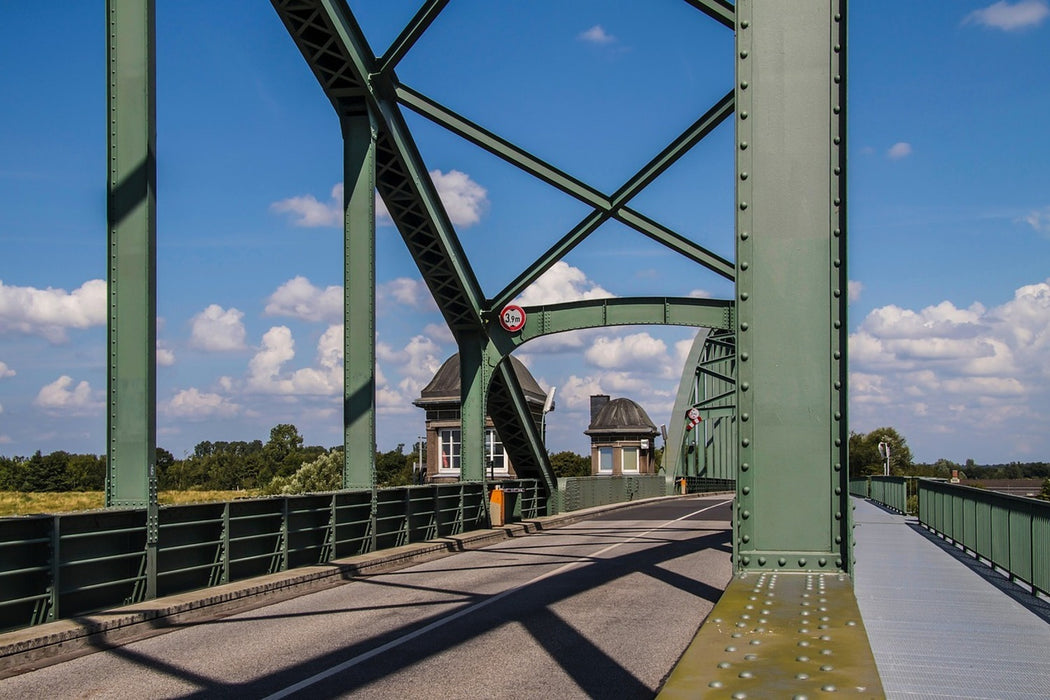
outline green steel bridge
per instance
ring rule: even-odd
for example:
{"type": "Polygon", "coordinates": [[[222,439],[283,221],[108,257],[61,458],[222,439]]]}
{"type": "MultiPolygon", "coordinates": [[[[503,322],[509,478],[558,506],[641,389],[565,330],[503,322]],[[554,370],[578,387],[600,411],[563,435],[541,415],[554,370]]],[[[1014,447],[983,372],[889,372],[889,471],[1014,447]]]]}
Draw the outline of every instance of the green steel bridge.
{"type": "MultiPolygon", "coordinates": [[[[0,549],[9,565],[1,572],[0,625],[9,630],[106,608],[488,527],[484,441],[486,415],[491,417],[521,480],[510,485],[510,514],[527,520],[602,503],[669,495],[683,477],[691,488],[730,486],[736,492],[732,517],[733,577],[718,608],[741,614],[757,581],[775,580],[794,606],[816,585],[845,619],[859,619],[855,594],[854,521],[847,461],[846,0],[682,0],[734,36],[734,73],[725,77],[726,93],[613,193],[593,187],[399,80],[396,68],[450,1],[426,0],[389,47],[371,47],[345,0],[270,0],[338,117],[343,142],[344,196],[344,490],[331,494],[160,509],[156,489],[156,223],[157,182],[154,0],[107,0],[109,348],[107,511],[95,514],[0,522],[0,549]],[[671,422],[664,477],[558,481],[507,356],[532,339],[566,331],[638,323],[697,328],[676,398],[674,416],[696,409],[702,429],[671,422]],[[393,490],[375,487],[375,198],[377,190],[457,343],[461,378],[462,483],[393,490]],[[425,167],[404,117],[409,110],[586,205],[590,212],[501,290],[483,290],[425,167]],[[733,298],[633,297],[513,307],[512,300],[601,226],[613,219],[695,263],[697,275],[715,275],[734,283],[733,298]],[[734,129],[735,260],[726,259],[632,208],[631,200],[721,124],[731,121],[734,129]]],[[[836,635],[837,652],[862,674],[874,669],[863,627],[843,625],[836,635]]],[[[1038,591],[1048,589],[1045,552],[1032,570],[1018,574],[1038,591]]],[[[704,624],[699,643],[723,644],[717,625],[704,624]]]]}

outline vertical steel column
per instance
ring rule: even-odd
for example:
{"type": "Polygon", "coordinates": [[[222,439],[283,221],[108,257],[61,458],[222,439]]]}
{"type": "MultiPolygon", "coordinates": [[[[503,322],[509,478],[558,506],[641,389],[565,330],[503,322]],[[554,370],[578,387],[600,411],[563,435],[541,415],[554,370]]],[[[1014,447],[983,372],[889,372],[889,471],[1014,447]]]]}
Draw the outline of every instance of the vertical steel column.
{"type": "Polygon", "coordinates": [[[486,351],[487,338],[483,336],[467,335],[459,341],[461,384],[461,453],[460,457],[461,481],[484,481],[487,468],[485,438],[485,426],[487,395],[492,371],[486,351]]]}
{"type": "MultiPolygon", "coordinates": [[[[107,0],[108,146],[108,337],[108,454],[106,506],[155,506],[156,389],[155,384],[156,306],[155,194],[156,188],[155,140],[155,12],[153,0],[107,0]]],[[[155,514],[151,514],[151,528],[155,527],[155,514]]]]}
{"type": "Polygon", "coordinates": [[[367,108],[362,104],[360,113],[342,116],[341,121],[344,149],[344,474],[343,478],[344,488],[376,488],[375,455],[375,190],[376,130],[367,108]]]}
{"type": "Polygon", "coordinates": [[[737,218],[736,237],[739,452],[735,557],[737,570],[849,570],[851,565],[847,472],[846,379],[845,162],[845,0],[739,0],[736,6],[736,86],[737,218]]]}

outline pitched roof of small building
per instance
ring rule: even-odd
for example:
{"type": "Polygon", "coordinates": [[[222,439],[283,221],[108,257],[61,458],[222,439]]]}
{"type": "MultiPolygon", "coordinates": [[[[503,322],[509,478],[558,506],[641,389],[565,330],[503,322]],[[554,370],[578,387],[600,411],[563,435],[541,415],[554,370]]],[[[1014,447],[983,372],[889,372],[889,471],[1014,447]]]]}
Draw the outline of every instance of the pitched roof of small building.
{"type": "MultiPolygon", "coordinates": [[[[437,371],[431,381],[422,389],[420,397],[412,402],[418,406],[440,402],[450,402],[460,403],[460,377],[459,356],[457,352],[446,360],[437,371]]],[[[546,398],[546,391],[541,388],[529,371],[521,361],[509,355],[508,360],[528,401],[542,404],[546,398]]]]}
{"type": "Polygon", "coordinates": [[[588,429],[585,434],[590,435],[606,433],[639,433],[655,435],[658,431],[655,425],[642,407],[631,399],[623,398],[618,398],[609,401],[602,406],[593,417],[588,429]]]}

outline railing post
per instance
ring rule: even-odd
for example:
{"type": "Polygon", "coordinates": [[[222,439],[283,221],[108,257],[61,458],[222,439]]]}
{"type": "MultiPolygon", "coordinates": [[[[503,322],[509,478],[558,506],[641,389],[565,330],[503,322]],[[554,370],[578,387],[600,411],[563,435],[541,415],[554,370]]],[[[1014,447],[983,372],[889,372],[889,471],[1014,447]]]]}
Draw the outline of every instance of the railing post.
{"type": "Polygon", "coordinates": [[[54,621],[60,618],[60,597],[61,583],[60,579],[61,563],[61,515],[52,516],[50,565],[51,593],[50,605],[47,616],[47,621],[54,621]]]}

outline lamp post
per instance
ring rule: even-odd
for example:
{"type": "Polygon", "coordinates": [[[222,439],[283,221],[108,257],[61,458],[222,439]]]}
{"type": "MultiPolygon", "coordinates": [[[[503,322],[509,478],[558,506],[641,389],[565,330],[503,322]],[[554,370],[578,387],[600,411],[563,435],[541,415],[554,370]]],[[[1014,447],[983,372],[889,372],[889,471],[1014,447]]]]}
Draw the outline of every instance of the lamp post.
{"type": "Polygon", "coordinates": [[[890,476],[890,444],[885,441],[880,441],[878,444],[879,455],[884,459],[884,476],[890,476]]]}
{"type": "Polygon", "coordinates": [[[545,435],[545,418],[548,413],[554,410],[554,396],[556,388],[552,386],[548,392],[542,411],[541,418],[541,440],[545,450],[546,448],[545,435]]]}
{"type": "Polygon", "coordinates": [[[421,484],[425,482],[425,471],[423,459],[423,447],[425,436],[417,436],[418,456],[418,470],[417,483],[421,484]]]}

